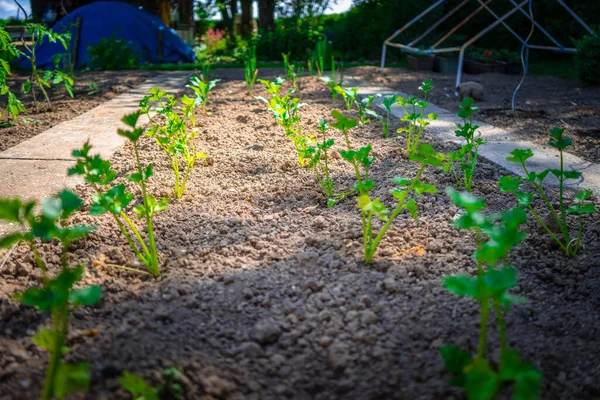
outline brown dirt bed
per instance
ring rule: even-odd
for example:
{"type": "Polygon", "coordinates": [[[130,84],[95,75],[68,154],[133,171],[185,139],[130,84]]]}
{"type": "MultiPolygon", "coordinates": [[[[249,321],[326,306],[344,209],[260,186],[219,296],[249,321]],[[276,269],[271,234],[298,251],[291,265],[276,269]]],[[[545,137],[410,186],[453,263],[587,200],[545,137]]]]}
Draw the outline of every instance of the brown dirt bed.
{"type": "MultiPolygon", "coordinates": [[[[478,315],[475,303],[446,294],[441,284],[442,275],[473,271],[474,238],[449,226],[457,211],[443,193],[421,197],[419,222],[402,213],[393,225],[370,266],[362,263],[360,218],[352,198],[327,210],[312,172],[298,168],[293,147],[261,103],[246,96],[240,81],[222,81],[211,95],[210,115],[197,115],[201,127],[198,149],[207,152],[215,163],[195,170],[185,197],[156,218],[157,241],[162,257],[162,275],[157,281],[92,262],[103,258],[110,263],[134,266],[138,265],[110,218],[76,214],[71,221],[98,226],[96,233],[72,246],[72,260],[87,264],[86,284],[101,284],[104,295],[99,305],[73,312],[67,360],[88,362],[92,365],[91,399],[129,399],[115,380],[124,370],[133,371],[157,385],[162,369],[174,365],[183,368],[185,399],[462,399],[464,395],[450,387],[437,349],[443,344],[457,344],[475,351],[478,315]],[[423,256],[409,250],[416,247],[425,249],[423,256]],[[96,328],[99,335],[86,334],[96,328]]],[[[585,220],[585,252],[569,260],[530,221],[527,238],[512,253],[509,261],[519,269],[520,281],[515,293],[530,299],[506,315],[510,344],[544,372],[542,399],[597,399],[600,395],[600,329],[598,292],[600,288],[600,225],[596,217],[585,220]]],[[[37,399],[48,355],[32,343],[31,336],[48,318],[11,300],[14,293],[41,282],[26,248],[20,245],[0,272],[0,399],[37,399]]],[[[375,194],[390,205],[392,176],[413,176],[416,168],[406,159],[401,138],[381,139],[380,127],[375,123],[355,129],[351,137],[356,146],[373,143],[377,160],[372,167],[372,177],[378,184],[375,194]]],[[[302,109],[304,130],[314,132],[316,118],[327,118],[332,107],[326,86],[312,77],[299,94],[309,105],[302,109]]],[[[505,171],[482,161],[475,180],[475,194],[485,198],[492,212],[515,205],[513,198],[499,193],[496,182],[505,171]]],[[[142,144],[143,163],[156,163],[151,190],[158,195],[169,194],[173,178],[166,157],[147,139],[142,144]]],[[[348,166],[340,160],[331,167],[337,187],[354,184],[348,166]]],[[[441,189],[453,184],[450,176],[429,168],[422,179],[441,189]]],[[[132,149],[125,147],[111,158],[120,171],[133,170],[132,149]]],[[[49,243],[42,248],[52,263],[58,262],[58,249],[49,243]]],[[[497,356],[497,336],[490,334],[491,355],[497,356]]],[[[90,205],[91,190],[81,186],[78,191],[90,205]]],[[[443,144],[431,142],[439,150],[450,150],[443,144]]],[[[332,132],[338,149],[341,136],[332,132]]]]}
{"type": "MultiPolygon", "coordinates": [[[[472,81],[480,83],[485,89],[484,100],[475,104],[481,109],[474,118],[516,133],[519,139],[531,141],[541,144],[547,144],[549,131],[554,126],[565,127],[567,135],[573,137],[574,143],[568,151],[588,161],[600,162],[600,87],[583,87],[574,79],[534,75],[527,76],[517,96],[515,113],[511,110],[511,101],[513,93],[522,76],[492,73],[479,75],[463,74],[462,82],[472,81]]],[[[357,67],[347,70],[348,74],[410,94],[418,94],[418,86],[424,79],[432,79],[435,89],[430,92],[428,100],[432,103],[454,112],[458,110],[460,101],[454,95],[455,75],[448,75],[432,72],[416,72],[401,68],[386,68],[382,76],[378,67],[357,67]]]]}
{"type": "MultiPolygon", "coordinates": [[[[60,123],[71,119],[99,105],[140,84],[156,73],[151,71],[133,70],[129,71],[77,72],[75,76],[74,98],[69,97],[63,87],[59,85],[53,87],[49,92],[51,104],[49,108],[44,102],[39,102],[39,112],[35,111],[31,94],[25,95],[20,94],[20,86],[29,76],[24,72],[17,72],[9,78],[8,83],[12,90],[25,106],[26,112],[20,114],[15,122],[5,111],[6,99],[0,106],[0,111],[2,115],[2,122],[10,122],[17,125],[0,128],[0,152],[16,145],[60,123]],[[91,90],[90,85],[91,81],[97,84],[98,89],[97,93],[89,94],[91,90]]],[[[39,101],[42,96],[38,91],[37,96],[39,101]]]]}

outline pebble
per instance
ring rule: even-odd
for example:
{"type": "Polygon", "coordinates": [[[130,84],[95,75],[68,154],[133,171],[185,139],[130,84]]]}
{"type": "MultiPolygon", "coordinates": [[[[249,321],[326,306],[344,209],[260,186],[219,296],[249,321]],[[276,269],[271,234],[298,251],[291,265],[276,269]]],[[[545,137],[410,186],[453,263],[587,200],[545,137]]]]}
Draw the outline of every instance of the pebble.
{"type": "Polygon", "coordinates": [[[281,334],[281,328],[279,323],[272,319],[266,319],[260,321],[255,324],[251,333],[252,339],[261,344],[270,344],[276,342],[281,334]]]}

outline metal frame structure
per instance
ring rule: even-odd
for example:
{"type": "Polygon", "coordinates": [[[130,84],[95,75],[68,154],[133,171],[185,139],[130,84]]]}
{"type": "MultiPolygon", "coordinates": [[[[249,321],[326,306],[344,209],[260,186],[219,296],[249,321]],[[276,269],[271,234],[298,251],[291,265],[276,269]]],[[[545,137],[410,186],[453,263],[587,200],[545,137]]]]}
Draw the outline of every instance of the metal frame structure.
{"type": "MultiPolygon", "coordinates": [[[[383,72],[385,64],[387,46],[399,48],[405,52],[421,55],[432,55],[440,53],[459,52],[458,67],[456,79],[456,87],[461,83],[465,52],[466,48],[501,24],[522,44],[525,50],[524,69],[525,76],[528,71],[529,49],[549,50],[570,53],[575,53],[577,49],[564,46],[553,37],[543,26],[533,19],[531,15],[523,9],[531,0],[521,0],[518,4],[517,0],[508,0],[514,7],[500,17],[488,5],[495,0],[473,0],[479,3],[479,7],[451,29],[445,35],[429,48],[424,50],[420,49],[414,46],[471,0],[464,0],[433,24],[419,36],[407,44],[401,44],[392,42],[396,37],[440,5],[449,1],[447,0],[437,0],[432,5],[414,18],[384,41],[382,49],[381,70],[383,72]],[[496,20],[477,34],[465,42],[459,47],[451,47],[439,48],[440,45],[461,27],[467,23],[485,8],[496,20]],[[530,44],[510,27],[505,21],[516,12],[520,12],[528,18],[555,46],[543,46],[530,44]]],[[[594,31],[571,9],[567,6],[563,0],[556,0],[567,12],[591,34],[595,35],[594,31]]]]}

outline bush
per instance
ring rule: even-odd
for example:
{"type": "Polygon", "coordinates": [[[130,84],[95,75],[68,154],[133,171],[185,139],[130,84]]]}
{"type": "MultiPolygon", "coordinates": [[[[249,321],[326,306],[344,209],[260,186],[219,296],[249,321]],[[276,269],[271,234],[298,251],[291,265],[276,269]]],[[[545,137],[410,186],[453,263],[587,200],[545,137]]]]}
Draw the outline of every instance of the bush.
{"type": "Polygon", "coordinates": [[[139,66],[141,58],[137,48],[131,43],[113,35],[112,37],[101,39],[96,45],[88,46],[88,52],[91,58],[90,65],[91,68],[101,70],[110,70],[133,69],[139,66]]]}
{"type": "MultiPolygon", "coordinates": [[[[585,35],[581,40],[577,41],[576,46],[578,51],[575,58],[577,77],[586,84],[593,85],[600,85],[600,36],[585,35]]],[[[596,32],[600,32],[597,28],[596,32]]]]}
{"type": "Polygon", "coordinates": [[[282,59],[282,53],[290,54],[290,61],[306,61],[315,48],[315,46],[322,36],[323,29],[318,23],[317,19],[306,18],[297,22],[290,18],[288,19],[277,19],[275,30],[261,31],[255,40],[257,59],[268,61],[278,61],[282,59]]]}

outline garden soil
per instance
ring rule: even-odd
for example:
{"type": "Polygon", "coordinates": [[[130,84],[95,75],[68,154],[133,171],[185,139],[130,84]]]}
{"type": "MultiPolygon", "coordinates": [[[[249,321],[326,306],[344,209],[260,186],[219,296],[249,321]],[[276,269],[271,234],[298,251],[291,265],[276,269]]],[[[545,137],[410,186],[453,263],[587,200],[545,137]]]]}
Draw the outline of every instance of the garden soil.
{"type": "Polygon", "coordinates": [[[5,109],[6,99],[0,104],[1,122],[7,126],[0,127],[0,152],[16,145],[56,125],[61,122],[69,120],[129,90],[156,74],[151,71],[136,70],[128,71],[79,72],[75,74],[74,98],[69,97],[63,86],[57,85],[48,90],[51,103],[50,107],[42,101],[44,96],[38,91],[36,92],[38,101],[39,112],[36,112],[31,93],[24,96],[20,94],[20,88],[22,84],[29,76],[24,73],[16,73],[11,75],[8,82],[11,89],[24,104],[26,112],[20,114],[15,122],[5,109]],[[90,86],[93,81],[98,89],[94,89],[90,86]]]}
{"type": "MultiPolygon", "coordinates": [[[[108,216],[92,217],[84,211],[73,216],[70,222],[97,226],[95,233],[71,246],[71,262],[87,265],[84,283],[102,285],[103,297],[97,306],[77,309],[71,317],[67,361],[86,361],[92,366],[91,393],[73,398],[100,399],[131,399],[116,381],[123,371],[133,371],[154,385],[162,383],[162,370],[173,365],[183,370],[182,384],[186,399],[404,399],[411,400],[464,399],[464,395],[449,385],[450,376],[444,372],[438,348],[453,343],[475,352],[479,313],[475,302],[448,294],[442,286],[442,275],[475,272],[473,235],[450,226],[458,211],[443,192],[454,180],[436,168],[426,168],[422,181],[436,185],[441,193],[422,196],[418,201],[420,218],[416,221],[403,212],[392,225],[370,265],[363,264],[360,219],[353,197],[328,210],[312,171],[299,167],[294,149],[263,104],[247,95],[243,82],[224,79],[211,94],[207,115],[198,114],[199,130],[198,148],[211,157],[193,172],[186,195],[156,217],[156,232],[163,274],[156,280],[108,264],[142,268],[108,216]]],[[[597,216],[584,218],[584,251],[570,260],[529,220],[526,239],[512,251],[509,260],[519,271],[519,284],[513,292],[529,300],[507,313],[509,343],[544,373],[541,399],[588,400],[600,398],[600,225],[597,216]]],[[[48,355],[31,341],[35,330],[49,323],[48,316],[14,302],[11,296],[42,281],[25,246],[17,246],[0,270],[0,400],[38,398],[48,355]]],[[[391,177],[414,177],[416,166],[407,160],[403,138],[383,139],[378,122],[355,128],[350,137],[356,148],[372,142],[376,159],[370,171],[378,187],[372,192],[389,206],[393,205],[391,177]]],[[[329,118],[333,104],[326,87],[315,78],[305,78],[299,95],[308,105],[301,109],[304,132],[315,132],[317,118],[329,118]]],[[[490,213],[516,206],[514,197],[500,193],[496,181],[507,172],[488,162],[479,163],[473,192],[486,200],[490,213]]],[[[148,138],[141,141],[142,162],[155,164],[150,190],[158,196],[171,196],[174,179],[168,160],[148,138]]],[[[338,191],[353,186],[350,168],[335,152],[332,173],[338,191]]],[[[111,158],[114,165],[123,175],[134,171],[132,147],[125,146],[111,158]]],[[[61,255],[55,244],[41,246],[54,271],[61,255]]],[[[489,358],[498,359],[498,344],[495,323],[491,321],[489,358]]],[[[77,190],[89,208],[92,192],[82,185],[77,190]]],[[[336,140],[335,151],[340,150],[344,139],[332,129],[329,133],[336,140]]],[[[454,148],[431,140],[437,151],[448,151],[454,148]]],[[[499,398],[512,398],[507,390],[499,398]]]]}
{"type": "MultiPolygon", "coordinates": [[[[544,146],[547,142],[548,133],[553,126],[565,128],[567,134],[573,137],[575,143],[568,151],[588,161],[600,162],[600,87],[584,87],[577,80],[552,76],[528,75],[516,97],[516,108],[513,113],[511,106],[512,95],[522,76],[492,73],[479,75],[463,74],[462,82],[474,81],[482,85],[486,91],[483,100],[475,104],[480,108],[477,119],[506,130],[516,134],[519,140],[533,141],[544,146]]],[[[452,112],[458,111],[459,101],[454,95],[455,87],[455,75],[447,75],[431,72],[416,72],[401,68],[386,68],[383,75],[378,67],[354,67],[345,72],[353,76],[409,94],[418,94],[419,82],[432,78],[435,89],[429,93],[428,101],[452,112]]]]}

